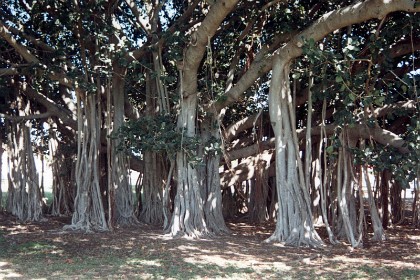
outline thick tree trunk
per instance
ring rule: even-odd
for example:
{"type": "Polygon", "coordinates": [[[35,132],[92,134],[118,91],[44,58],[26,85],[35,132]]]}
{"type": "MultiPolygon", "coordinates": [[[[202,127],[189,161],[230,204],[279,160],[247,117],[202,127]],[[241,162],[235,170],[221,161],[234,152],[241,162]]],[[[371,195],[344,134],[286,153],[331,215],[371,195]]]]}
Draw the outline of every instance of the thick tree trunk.
{"type": "Polygon", "coordinates": [[[254,183],[251,188],[250,201],[248,209],[249,222],[258,224],[263,222],[267,219],[269,215],[267,206],[269,186],[268,183],[268,171],[270,164],[272,153],[267,151],[258,155],[255,159],[255,166],[256,166],[254,183]]]}
{"type": "MultiPolygon", "coordinates": [[[[111,179],[115,193],[116,219],[117,224],[122,225],[128,225],[137,223],[137,219],[134,210],[134,198],[133,191],[129,183],[128,174],[128,159],[126,155],[118,151],[116,151],[120,141],[116,139],[112,142],[111,155],[111,170],[107,170],[111,172],[111,179]]],[[[116,72],[113,77],[112,82],[112,96],[114,108],[113,113],[113,131],[117,131],[123,124],[124,120],[124,82],[123,78],[125,74],[123,70],[115,66],[114,68],[116,72]]]]}
{"type": "MultiPolygon", "coordinates": [[[[180,73],[180,113],[178,117],[178,127],[182,132],[185,137],[196,137],[196,126],[198,98],[198,70],[210,41],[225,18],[234,8],[238,1],[236,0],[226,0],[224,1],[218,1],[211,5],[209,12],[196,30],[191,35],[191,39],[190,43],[184,52],[183,61],[177,65],[180,73]]],[[[190,163],[189,157],[187,152],[181,143],[181,151],[177,153],[176,157],[177,177],[177,192],[174,203],[174,209],[169,227],[165,231],[174,236],[184,234],[195,237],[205,234],[210,232],[206,222],[205,213],[205,202],[201,196],[200,185],[197,168],[190,163]]],[[[195,156],[197,151],[187,151],[195,156]]],[[[207,189],[213,191],[213,187],[207,189]]],[[[217,199],[222,198],[217,195],[217,199]]]]}
{"type": "Polygon", "coordinates": [[[390,174],[389,170],[385,170],[382,172],[381,181],[381,201],[382,215],[382,219],[383,229],[387,229],[390,223],[389,194],[389,188],[390,174]]]}
{"type": "Polygon", "coordinates": [[[74,211],[71,224],[64,227],[65,229],[80,230],[88,232],[95,230],[106,231],[108,227],[103,206],[99,183],[99,165],[100,131],[101,124],[100,117],[101,108],[99,100],[96,94],[92,93],[82,97],[79,92],[77,95],[78,115],[78,147],[76,167],[76,180],[77,192],[75,202],[74,211]]]}
{"type": "Polygon", "coordinates": [[[314,227],[308,190],[305,185],[304,179],[302,173],[302,165],[299,158],[297,148],[297,138],[294,130],[294,113],[291,109],[292,102],[289,77],[290,71],[290,61],[282,61],[280,57],[276,56],[273,69],[269,95],[269,102],[270,118],[275,135],[276,147],[276,181],[279,207],[275,232],[267,241],[275,241],[284,242],[289,245],[297,246],[301,245],[316,246],[324,245],[314,227]]]}
{"type": "Polygon", "coordinates": [[[73,195],[74,185],[74,176],[73,159],[70,155],[65,155],[63,151],[60,151],[59,144],[55,134],[55,129],[50,128],[49,137],[49,150],[51,161],[51,167],[53,179],[52,192],[53,197],[51,207],[51,215],[57,216],[70,215],[73,211],[73,207],[74,199],[73,195]]]}
{"type": "Polygon", "coordinates": [[[143,156],[145,165],[143,176],[142,197],[142,208],[139,217],[141,221],[150,224],[163,224],[163,191],[162,180],[158,180],[162,177],[159,166],[158,158],[155,152],[146,151],[143,156]]]}
{"type": "MultiPolygon", "coordinates": [[[[162,224],[164,220],[163,205],[163,187],[162,183],[163,179],[163,174],[161,168],[159,168],[158,155],[155,151],[144,151],[144,166],[142,186],[141,205],[141,209],[139,215],[140,220],[146,223],[153,224],[162,224]]],[[[160,95],[158,93],[164,91],[159,76],[152,78],[154,74],[147,70],[146,75],[146,116],[153,118],[158,114],[163,114],[162,110],[165,108],[162,104],[168,101],[160,95]],[[165,99],[165,102],[161,100],[165,99]]],[[[155,61],[159,59],[153,56],[153,57],[154,65],[158,70],[156,74],[160,73],[160,65],[155,61]]]]}
{"type": "Polygon", "coordinates": [[[346,236],[352,247],[358,247],[360,244],[362,232],[358,232],[356,217],[355,199],[352,194],[353,178],[354,180],[353,174],[351,171],[350,156],[347,151],[348,145],[348,140],[345,127],[343,132],[340,135],[340,141],[342,146],[339,149],[337,169],[337,195],[339,210],[339,218],[338,222],[340,223],[338,236],[346,236]]]}
{"type": "MultiPolygon", "coordinates": [[[[176,157],[177,173],[177,191],[174,203],[174,209],[169,227],[164,231],[173,236],[185,235],[193,237],[198,237],[210,233],[205,220],[204,207],[204,202],[201,195],[197,166],[192,165],[185,147],[181,147],[181,151],[177,153],[176,157]]],[[[182,100],[181,107],[181,111],[178,120],[178,125],[184,132],[184,137],[195,137],[196,120],[197,94],[192,94],[182,100]]],[[[193,155],[196,151],[187,151],[193,155]]]]}
{"type": "Polygon", "coordinates": [[[42,202],[37,173],[32,148],[30,136],[30,130],[31,126],[29,120],[25,123],[15,124],[16,123],[10,125],[9,138],[9,148],[8,152],[9,156],[9,172],[8,176],[9,182],[8,197],[6,209],[22,221],[39,221],[42,217],[42,202]]]}
{"type": "MultiPolygon", "coordinates": [[[[230,232],[226,226],[222,212],[222,195],[220,185],[220,176],[219,172],[220,158],[220,151],[210,151],[206,154],[202,151],[201,151],[204,161],[204,167],[201,167],[199,173],[200,177],[199,179],[202,184],[201,189],[203,190],[202,195],[204,201],[205,217],[209,230],[214,233],[219,234],[230,232]]],[[[212,114],[209,116],[204,118],[201,129],[201,140],[205,146],[209,141],[220,141],[219,126],[218,121],[214,119],[214,115],[212,114]]]]}
{"type": "Polygon", "coordinates": [[[401,185],[394,179],[392,183],[390,196],[391,208],[391,212],[392,216],[391,219],[393,224],[396,224],[400,222],[403,218],[403,214],[401,209],[402,209],[404,204],[403,199],[401,195],[402,189],[401,185]]]}

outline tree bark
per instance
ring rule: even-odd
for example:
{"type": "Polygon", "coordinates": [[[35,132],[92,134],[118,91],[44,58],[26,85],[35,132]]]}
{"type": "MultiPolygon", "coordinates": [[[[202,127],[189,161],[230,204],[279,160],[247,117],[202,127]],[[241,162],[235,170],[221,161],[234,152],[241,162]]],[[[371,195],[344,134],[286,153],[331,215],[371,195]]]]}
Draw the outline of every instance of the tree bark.
{"type": "MultiPolygon", "coordinates": [[[[207,48],[209,41],[214,35],[222,22],[225,18],[234,8],[238,1],[236,0],[226,0],[224,1],[218,1],[210,8],[209,12],[196,31],[191,34],[190,43],[184,52],[183,60],[178,66],[180,73],[180,111],[177,125],[185,137],[192,138],[196,136],[196,123],[198,99],[198,85],[197,80],[198,70],[207,48]]],[[[206,221],[205,208],[205,203],[201,195],[198,173],[196,167],[190,164],[188,153],[192,153],[195,157],[197,151],[186,151],[184,147],[181,147],[181,151],[177,153],[176,157],[177,173],[177,192],[174,203],[174,209],[169,227],[164,231],[170,233],[172,236],[185,235],[197,237],[211,233],[206,221]]],[[[218,196],[213,198],[219,199],[222,197],[218,196]]],[[[209,189],[213,189],[210,185],[209,189]]]]}
{"type": "Polygon", "coordinates": [[[74,176],[73,157],[60,149],[60,144],[56,136],[55,128],[51,123],[52,127],[50,127],[49,136],[49,155],[51,159],[51,163],[50,167],[52,172],[53,179],[52,192],[53,197],[51,207],[51,215],[57,216],[70,215],[73,211],[73,207],[74,199],[73,195],[74,185],[74,176]]]}
{"type": "Polygon", "coordinates": [[[99,163],[100,127],[100,116],[101,108],[99,98],[95,93],[91,93],[87,96],[77,92],[78,118],[78,148],[76,166],[76,181],[77,191],[71,225],[66,225],[64,229],[80,230],[88,232],[96,230],[103,231],[107,231],[108,227],[103,206],[99,183],[99,172],[98,167],[99,163]]]}
{"type": "MultiPolygon", "coordinates": [[[[206,154],[202,151],[202,156],[204,160],[204,167],[201,167],[199,173],[202,184],[201,188],[203,191],[202,196],[205,202],[204,203],[205,216],[208,227],[212,233],[218,234],[227,233],[229,232],[228,228],[226,227],[222,211],[222,196],[220,184],[219,163],[220,165],[220,151],[211,151],[206,154]]],[[[215,114],[211,114],[204,118],[201,127],[201,140],[205,146],[210,141],[220,141],[220,127],[215,114]]]]}
{"type": "Polygon", "coordinates": [[[376,204],[374,199],[371,185],[368,172],[367,171],[367,167],[363,165],[363,170],[365,178],[368,194],[368,203],[372,222],[374,231],[374,235],[372,239],[372,240],[377,241],[384,241],[386,238],[385,234],[380,217],[379,216],[376,204]]]}
{"type": "MultiPolygon", "coordinates": [[[[124,225],[130,225],[138,222],[134,210],[134,200],[133,191],[129,183],[128,174],[128,161],[127,156],[122,153],[117,151],[117,148],[120,142],[117,138],[112,142],[111,155],[111,164],[112,180],[113,187],[115,191],[116,220],[117,224],[124,225]]],[[[112,78],[112,85],[113,113],[113,131],[117,131],[123,125],[124,119],[124,101],[125,97],[124,90],[124,80],[125,70],[114,65],[114,69],[115,73],[112,78]]]]}
{"type": "Polygon", "coordinates": [[[8,197],[6,209],[22,221],[39,221],[42,217],[42,204],[41,195],[39,187],[38,176],[36,169],[30,137],[30,123],[29,121],[25,123],[10,125],[9,140],[9,172],[8,176],[9,180],[8,197]]]}
{"type": "MultiPolygon", "coordinates": [[[[182,142],[181,144],[181,151],[177,153],[176,157],[177,171],[177,194],[176,194],[170,227],[166,231],[173,236],[184,235],[190,236],[196,238],[209,233],[204,214],[204,203],[201,195],[198,175],[196,166],[193,166],[190,162],[187,152],[183,151],[182,142]]],[[[182,100],[181,106],[181,110],[178,120],[178,126],[186,129],[183,137],[195,137],[195,121],[197,101],[197,94],[192,94],[182,100]]],[[[189,152],[194,154],[194,151],[189,152]]]]}
{"type": "MultiPolygon", "coordinates": [[[[25,120],[18,123],[12,122],[9,123],[8,140],[9,167],[8,178],[9,183],[6,210],[16,216],[22,221],[38,221],[42,219],[42,200],[39,183],[39,177],[37,172],[32,147],[30,130],[31,132],[32,125],[30,120],[25,120]]],[[[22,117],[30,115],[30,102],[26,103],[19,94],[21,89],[16,87],[15,89],[16,99],[16,108],[20,117],[22,117]]]]}
{"type": "Polygon", "coordinates": [[[298,156],[297,145],[297,138],[293,136],[293,113],[291,109],[292,102],[289,77],[290,71],[290,61],[277,56],[274,61],[272,77],[269,94],[269,106],[270,118],[275,136],[276,156],[276,181],[279,207],[275,232],[267,241],[269,242],[274,241],[284,242],[289,245],[297,246],[304,245],[317,247],[323,245],[322,241],[314,227],[308,190],[305,185],[304,179],[298,173],[302,165],[297,162],[301,160],[298,156]]]}

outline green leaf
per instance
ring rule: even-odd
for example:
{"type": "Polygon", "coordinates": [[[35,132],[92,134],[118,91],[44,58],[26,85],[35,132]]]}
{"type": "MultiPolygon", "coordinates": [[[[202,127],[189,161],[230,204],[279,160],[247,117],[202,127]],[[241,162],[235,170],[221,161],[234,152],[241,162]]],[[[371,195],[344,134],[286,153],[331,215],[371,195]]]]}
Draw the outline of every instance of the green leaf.
{"type": "Polygon", "coordinates": [[[339,76],[336,76],[335,80],[338,84],[339,83],[343,82],[343,80],[342,76],[338,75],[339,76]]]}
{"type": "Polygon", "coordinates": [[[374,104],[378,106],[382,106],[385,99],[385,98],[386,97],[382,96],[380,97],[379,97],[374,100],[374,104]]]}
{"type": "Polygon", "coordinates": [[[326,152],[329,154],[332,154],[334,151],[334,147],[333,146],[329,146],[326,148],[326,152]]]}

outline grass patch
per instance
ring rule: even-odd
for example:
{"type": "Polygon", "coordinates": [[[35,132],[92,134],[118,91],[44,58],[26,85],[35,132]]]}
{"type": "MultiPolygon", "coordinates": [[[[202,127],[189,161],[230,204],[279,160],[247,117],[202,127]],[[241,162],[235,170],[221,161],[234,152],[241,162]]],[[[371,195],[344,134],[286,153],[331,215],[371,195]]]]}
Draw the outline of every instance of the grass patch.
{"type": "Polygon", "coordinates": [[[0,230],[0,244],[4,243],[6,240],[4,236],[4,232],[0,230]]]}
{"type": "Polygon", "coordinates": [[[315,253],[306,248],[281,248],[263,243],[257,245],[254,238],[244,237],[240,239],[233,234],[211,240],[197,241],[193,240],[158,238],[162,231],[152,227],[146,226],[119,228],[115,232],[101,233],[66,232],[62,230],[63,220],[49,216],[47,222],[20,223],[4,221],[0,228],[0,279],[18,277],[25,279],[41,278],[52,279],[206,279],[336,279],[419,279],[420,271],[414,264],[414,260],[405,264],[388,262],[397,259],[401,259],[416,252],[407,250],[408,246],[415,246],[415,242],[408,244],[400,241],[388,244],[396,254],[376,256],[378,250],[366,251],[343,252],[343,248],[334,247],[321,258],[312,259],[308,262],[300,261],[303,256],[310,256],[315,253]],[[340,255],[340,260],[334,257],[340,255]],[[346,256],[350,262],[346,263],[346,256]],[[383,262],[383,257],[388,261],[383,262]]]}
{"type": "Polygon", "coordinates": [[[420,270],[416,269],[405,269],[400,272],[400,279],[407,279],[405,280],[414,279],[419,279],[420,277],[420,270]]]}
{"type": "Polygon", "coordinates": [[[216,278],[243,279],[249,279],[254,270],[249,268],[244,269],[233,265],[225,266],[221,266],[214,264],[195,264],[187,262],[170,253],[162,252],[150,254],[146,251],[136,251],[128,256],[122,252],[107,248],[99,252],[92,252],[88,254],[71,255],[57,245],[44,242],[29,242],[13,246],[4,257],[14,264],[14,268],[23,275],[40,278],[70,278],[81,278],[86,279],[107,277],[108,278],[117,278],[126,277],[130,278],[173,279],[199,279],[207,277],[216,278]],[[31,265],[27,264],[29,260],[31,265]]]}
{"type": "Polygon", "coordinates": [[[55,251],[57,247],[53,245],[47,244],[49,243],[39,242],[29,242],[18,245],[16,249],[17,251],[26,255],[44,255],[55,251]]]}

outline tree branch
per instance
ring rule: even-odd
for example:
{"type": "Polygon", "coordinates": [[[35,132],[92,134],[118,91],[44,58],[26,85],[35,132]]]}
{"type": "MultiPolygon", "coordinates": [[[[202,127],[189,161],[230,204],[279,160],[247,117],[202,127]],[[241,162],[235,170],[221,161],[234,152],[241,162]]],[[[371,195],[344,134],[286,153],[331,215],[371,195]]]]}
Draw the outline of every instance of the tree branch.
{"type": "Polygon", "coordinates": [[[28,62],[31,63],[38,64],[40,61],[32,54],[30,52],[27,48],[17,42],[12,36],[6,25],[0,20],[0,36],[4,38],[9,44],[11,46],[28,62]]]}
{"type": "Polygon", "coordinates": [[[48,111],[44,113],[30,115],[20,116],[11,116],[6,114],[0,113],[0,118],[5,118],[3,119],[9,120],[13,122],[17,122],[25,120],[42,119],[52,116],[51,112],[48,112],[48,111]]]}

